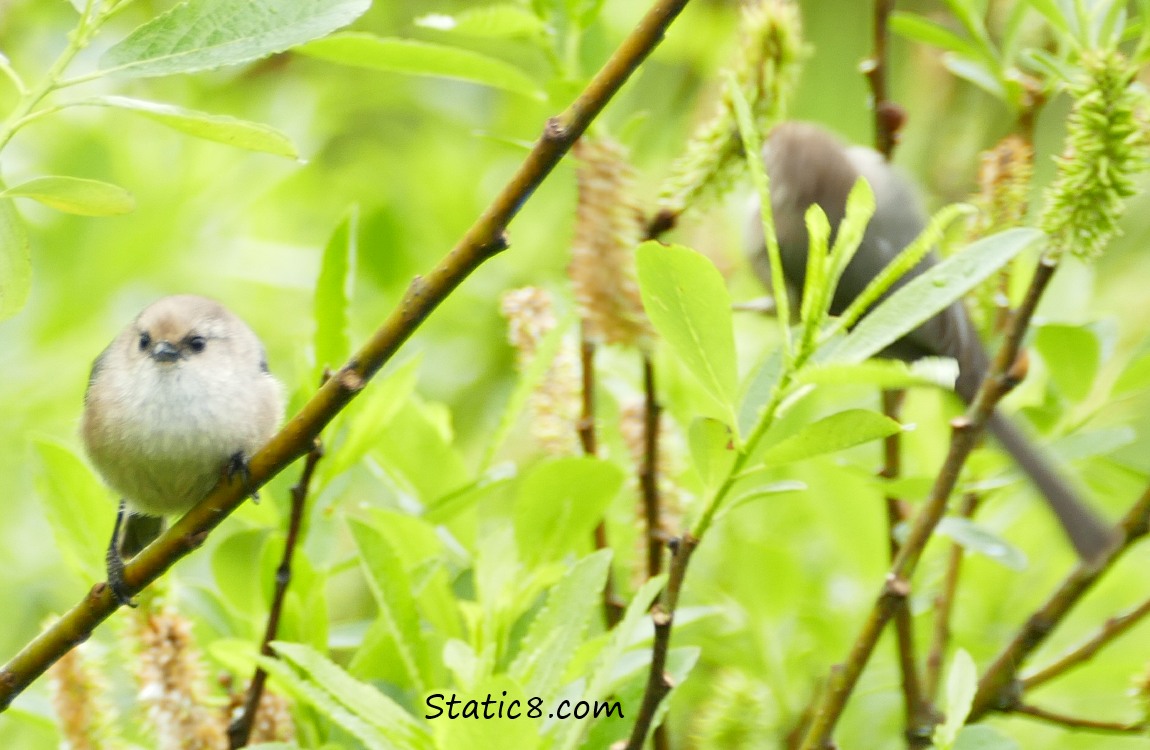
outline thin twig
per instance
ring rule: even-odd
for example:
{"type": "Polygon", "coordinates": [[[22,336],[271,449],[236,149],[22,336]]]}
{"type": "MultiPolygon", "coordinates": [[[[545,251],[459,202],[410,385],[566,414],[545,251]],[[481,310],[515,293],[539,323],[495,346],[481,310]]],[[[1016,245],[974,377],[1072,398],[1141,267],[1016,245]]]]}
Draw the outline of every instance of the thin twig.
{"type": "MultiPolygon", "coordinates": [[[[317,438],[308,454],[299,480],[291,489],[291,511],[282,559],[276,571],[275,588],[260,652],[262,656],[275,657],[271,644],[278,637],[278,627],[292,574],[292,561],[299,542],[300,531],[311,483],[316,466],[325,453],[321,441],[317,438]]],[[[229,745],[232,750],[246,746],[250,739],[267,678],[266,670],[262,666],[257,668],[251,681],[241,714],[231,724],[228,729],[229,745]]]]}
{"type": "Polygon", "coordinates": [[[674,616],[687,566],[699,540],[687,533],[681,538],[670,543],[671,555],[667,583],[660,602],[653,607],[651,615],[654,626],[654,638],[648,680],[639,713],[625,750],[641,750],[660,704],[673,687],[669,677],[665,671],[666,662],[669,651],[674,616]]]}
{"type": "Polygon", "coordinates": [[[888,98],[887,78],[889,35],[888,20],[894,6],[894,0],[874,0],[873,15],[873,52],[865,66],[865,71],[872,93],[874,121],[875,125],[875,147],[888,161],[891,157],[904,116],[901,109],[888,98]]]}
{"type": "Polygon", "coordinates": [[[1110,722],[1071,716],[1025,704],[1020,704],[1014,708],[1014,712],[1026,715],[1046,722],[1073,729],[1087,730],[1099,732],[1139,735],[1146,733],[1147,725],[1145,721],[1132,723],[1110,722]]]}
{"type": "MultiPolygon", "coordinates": [[[[581,362],[582,412],[577,428],[584,456],[597,456],[597,440],[595,424],[595,373],[594,368],[595,344],[586,336],[586,327],[584,322],[581,329],[581,362]]],[[[602,594],[604,620],[608,629],[613,629],[621,620],[626,607],[617,594],[613,571],[609,567],[602,594]]],[[[610,548],[605,517],[599,521],[593,532],[593,542],[597,550],[610,548]]]]}
{"type": "Polygon", "coordinates": [[[1022,689],[1026,691],[1063,674],[1073,668],[1089,660],[1101,649],[1133,627],[1150,613],[1150,599],[1128,612],[1108,619],[1095,635],[1045,668],[1021,679],[1022,689]]]}
{"type": "Polygon", "coordinates": [[[1080,561],[1050,598],[1030,616],[1014,638],[998,655],[981,678],[973,702],[970,715],[971,722],[977,720],[992,710],[1007,711],[1016,710],[1019,704],[1022,685],[1016,678],[1017,672],[1027,659],[1047,638],[1077,603],[1132,544],[1150,531],[1150,488],[1149,486],[1117,525],[1119,542],[1096,561],[1080,561]]]}
{"type": "Polygon", "coordinates": [[[661,408],[656,396],[654,366],[650,355],[643,355],[643,366],[645,400],[644,409],[644,451],[639,476],[646,522],[647,574],[649,579],[661,574],[663,551],[667,540],[663,529],[658,478],[659,429],[661,408]]]}
{"type": "MultiPolygon", "coordinates": [[[[667,29],[690,0],[657,0],[577,98],[563,113],[549,120],[543,134],[514,175],[457,244],[426,276],[415,279],[393,312],[345,366],[250,460],[251,487],[256,489],[307,452],[322,429],[352,400],[439,304],[480,265],[507,247],[506,227],[592,121],[663,38],[667,29]]],[[[117,609],[120,603],[104,583],[95,585],[82,601],[59,618],[0,669],[0,709],[6,709],[10,702],[64,653],[88,638],[96,627],[117,609]]],[[[141,591],[202,543],[207,534],[243,502],[249,489],[227,482],[219,484],[207,497],[125,567],[125,579],[130,593],[141,591]]]]}
{"type": "MultiPolygon", "coordinates": [[[[941,682],[942,668],[950,638],[950,628],[951,616],[956,598],[959,578],[965,553],[963,546],[954,541],[951,545],[942,587],[935,598],[931,644],[927,654],[924,682],[924,693],[927,700],[932,702],[936,700],[941,682]]],[[[974,493],[965,493],[959,512],[960,517],[969,519],[973,516],[979,502],[979,496],[974,493]]]]}
{"type": "MultiPolygon", "coordinates": [[[[901,679],[905,713],[905,736],[909,749],[918,750],[930,747],[931,728],[934,722],[933,711],[924,698],[917,660],[913,620],[905,597],[900,597],[895,604],[894,622],[896,638],[895,643],[901,679]]],[[[904,505],[901,499],[888,494],[885,498],[888,523],[887,530],[892,563],[897,555],[899,547],[896,534],[898,526],[905,521],[904,505]]],[[[900,432],[884,438],[884,464],[880,474],[886,480],[896,479],[901,473],[901,447],[900,432]]],[[[885,415],[897,421],[904,392],[884,390],[882,394],[882,408],[885,415]]]]}
{"type": "Polygon", "coordinates": [[[841,671],[833,676],[816,710],[814,719],[802,746],[803,750],[820,750],[829,746],[830,737],[850,696],[871,656],[885,626],[909,592],[909,580],[925,547],[946,509],[947,501],[957,482],[962,468],[996,404],[1014,384],[1009,374],[1034,311],[1057,266],[1057,261],[1044,257],[1039,263],[1023,302],[1014,318],[1003,343],[973,402],[964,416],[952,421],[952,436],[946,459],[939,472],[929,497],[914,519],[909,532],[893,563],[875,603],[841,671]]]}

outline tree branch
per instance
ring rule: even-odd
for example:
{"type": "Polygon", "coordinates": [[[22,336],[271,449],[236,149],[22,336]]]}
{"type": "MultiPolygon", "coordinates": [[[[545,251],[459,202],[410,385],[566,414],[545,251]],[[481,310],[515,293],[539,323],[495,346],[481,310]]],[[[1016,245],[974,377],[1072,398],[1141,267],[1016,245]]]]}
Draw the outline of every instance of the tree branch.
{"type": "MultiPolygon", "coordinates": [[[[318,437],[308,455],[300,479],[291,489],[291,511],[282,559],[276,571],[275,588],[264,635],[260,650],[261,655],[274,658],[275,654],[270,644],[277,638],[278,627],[292,572],[292,560],[297,547],[309,490],[316,466],[325,453],[318,437]]],[[[257,667],[250,684],[242,712],[228,727],[229,747],[233,750],[247,745],[255,722],[267,677],[267,671],[262,667],[257,667]]]]}
{"type": "Polygon", "coordinates": [[[1150,599],[1125,614],[1109,618],[1094,636],[1050,665],[1035,673],[1025,677],[1021,681],[1023,691],[1032,689],[1050,680],[1091,659],[1097,652],[1130,629],[1150,613],[1150,599]]]}
{"type": "Polygon", "coordinates": [[[946,459],[937,476],[929,497],[916,516],[908,534],[893,563],[873,608],[841,671],[834,673],[816,711],[810,728],[801,747],[805,750],[819,750],[829,746],[830,736],[874,649],[885,626],[909,592],[909,580],[926,545],[946,510],[947,501],[957,482],[962,468],[996,404],[1015,383],[1010,375],[1023,338],[1035,309],[1057,266],[1057,262],[1044,256],[1039,263],[1025,297],[1013,320],[1003,343],[974,400],[963,417],[953,420],[951,441],[946,459]]]}
{"type": "Polygon", "coordinates": [[[997,656],[980,680],[971,708],[970,721],[978,720],[991,710],[1007,711],[1017,710],[1023,685],[1016,679],[1017,671],[1030,655],[1040,646],[1074,606],[1135,541],[1150,532],[1150,488],[1149,486],[1117,525],[1119,542],[1096,561],[1080,561],[1061,585],[1041,607],[1031,615],[1015,637],[997,656]]]}
{"type": "Polygon", "coordinates": [[[687,533],[681,538],[669,543],[672,551],[667,583],[660,602],[652,609],[652,618],[654,625],[654,638],[648,680],[640,710],[625,750],[641,750],[660,704],[673,687],[665,670],[673,624],[674,615],[690,558],[700,540],[687,533]]]}
{"type": "MultiPolygon", "coordinates": [[[[511,179],[450,252],[425,276],[415,278],[397,307],[351,360],[250,460],[251,486],[246,489],[239,483],[220,483],[206,498],[125,566],[125,579],[131,592],[138,591],[155,581],[180,559],[200,545],[208,533],[244,501],[249,491],[260,486],[311,449],[312,441],[396,352],[426,318],[475,269],[507,247],[506,227],[577,139],[657,45],[689,0],[657,0],[567,110],[548,121],[544,132],[511,179]]],[[[16,696],[66,652],[89,637],[95,628],[118,608],[119,603],[105,584],[96,584],[81,602],[59,618],[0,670],[0,709],[5,709],[16,696]]]]}
{"type": "Polygon", "coordinates": [[[1110,722],[1071,716],[1040,708],[1032,705],[1020,704],[1014,708],[1014,712],[1029,716],[1043,721],[1061,726],[1065,728],[1134,735],[1140,735],[1145,733],[1147,729],[1147,722],[1128,723],[1110,722]]]}
{"type": "MultiPolygon", "coordinates": [[[[597,456],[597,441],[595,423],[595,373],[594,368],[595,344],[586,335],[585,322],[581,329],[581,376],[582,404],[580,420],[577,428],[584,456],[597,456]]],[[[617,594],[613,569],[609,567],[602,594],[604,620],[608,630],[613,628],[621,621],[626,607],[617,594]]],[[[607,531],[606,518],[599,521],[593,532],[593,542],[596,549],[605,549],[610,547],[607,531]]]]}

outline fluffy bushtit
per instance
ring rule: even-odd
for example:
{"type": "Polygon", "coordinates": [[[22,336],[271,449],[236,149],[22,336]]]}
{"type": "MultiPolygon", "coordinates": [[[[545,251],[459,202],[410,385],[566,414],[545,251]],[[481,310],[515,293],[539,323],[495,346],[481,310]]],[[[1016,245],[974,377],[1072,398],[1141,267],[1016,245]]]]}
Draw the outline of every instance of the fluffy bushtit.
{"type": "MultiPolygon", "coordinates": [[[[801,293],[805,277],[808,238],[804,216],[811,204],[818,204],[835,230],[844,215],[847,195],[860,175],[868,181],[875,195],[876,209],[857,252],[843,274],[831,304],[831,314],[840,314],[881,270],[922,231],[927,221],[911,183],[872,149],[846,146],[819,126],[795,122],[775,127],[762,151],[770,183],[772,210],[787,284],[801,293]]],[[[986,426],[1040,490],[1080,555],[1091,560],[1113,542],[1113,532],[1087,507],[1038,446],[1004,415],[994,412],[986,426]]],[[[881,356],[910,361],[926,356],[954,357],[960,367],[955,391],[967,404],[973,399],[988,368],[988,356],[961,301],[957,301],[881,352],[881,356]]],[[[770,288],[770,272],[756,200],[753,210],[748,248],[753,269],[770,288]]],[[[933,252],[899,282],[895,289],[938,262],[933,252]]]]}
{"type": "Polygon", "coordinates": [[[132,556],[159,534],[163,517],[184,513],[202,500],[224,475],[246,477],[247,459],[267,442],[280,422],[284,404],[281,385],[269,372],[263,347],[256,334],[241,320],[217,301],[193,295],[177,295],[160,299],[143,310],[94,361],[87,389],[81,431],[84,445],[95,467],[122,499],[107,557],[109,584],[120,602],[131,604],[123,577],[123,555],[132,556]]]}

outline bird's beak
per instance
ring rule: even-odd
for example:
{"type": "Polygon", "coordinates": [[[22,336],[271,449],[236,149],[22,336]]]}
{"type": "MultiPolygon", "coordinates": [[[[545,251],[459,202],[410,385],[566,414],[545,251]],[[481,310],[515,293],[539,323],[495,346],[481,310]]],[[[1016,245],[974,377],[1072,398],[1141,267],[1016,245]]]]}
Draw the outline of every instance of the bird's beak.
{"type": "Polygon", "coordinates": [[[165,340],[161,340],[154,345],[151,352],[151,356],[155,361],[163,363],[168,363],[176,361],[180,356],[179,350],[169,342],[165,340]]]}

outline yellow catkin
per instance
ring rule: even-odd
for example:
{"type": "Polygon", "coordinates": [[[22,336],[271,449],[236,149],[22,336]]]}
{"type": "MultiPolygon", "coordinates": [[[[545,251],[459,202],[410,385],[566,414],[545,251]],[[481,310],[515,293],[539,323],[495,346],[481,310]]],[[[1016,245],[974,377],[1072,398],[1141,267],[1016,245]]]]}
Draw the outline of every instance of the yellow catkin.
{"type": "MultiPolygon", "coordinates": [[[[580,393],[579,360],[573,344],[564,340],[552,362],[532,393],[529,402],[531,435],[547,455],[560,456],[576,455],[579,451],[577,428],[581,406],[580,393]]],[[[528,287],[507,292],[502,299],[501,310],[508,322],[509,341],[516,348],[519,370],[525,373],[536,357],[541,342],[557,325],[550,294],[544,289],[528,287]]]]}
{"type": "Polygon", "coordinates": [[[633,172],[624,146],[605,138],[592,139],[585,136],[576,143],[574,153],[579,163],[577,171],[578,201],[572,256],[568,271],[587,336],[595,342],[628,346],[643,346],[653,334],[643,309],[635,273],[635,250],[641,237],[641,214],[632,197],[633,172]]]}

